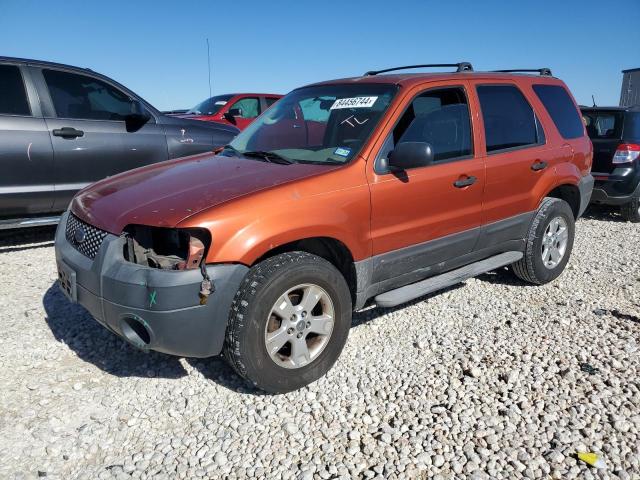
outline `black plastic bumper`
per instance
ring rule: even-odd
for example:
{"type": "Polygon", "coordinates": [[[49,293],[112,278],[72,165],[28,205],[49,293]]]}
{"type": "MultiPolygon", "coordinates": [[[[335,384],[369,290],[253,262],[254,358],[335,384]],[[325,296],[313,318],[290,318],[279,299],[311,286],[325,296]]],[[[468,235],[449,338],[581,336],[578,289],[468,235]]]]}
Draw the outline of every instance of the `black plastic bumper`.
{"type": "Polygon", "coordinates": [[[607,205],[622,205],[630,202],[633,198],[640,197],[640,167],[635,165],[630,167],[623,167],[617,168],[611,173],[594,173],[595,183],[591,203],[607,205]]]}
{"type": "Polygon", "coordinates": [[[589,174],[585,176],[580,180],[578,184],[578,188],[580,193],[580,204],[578,214],[578,218],[582,216],[588,205],[592,196],[593,188],[594,184],[594,180],[593,176],[589,174]]]}
{"type": "Polygon", "coordinates": [[[55,250],[59,273],[65,284],[62,289],[69,298],[85,307],[99,323],[139,348],[154,350],[175,355],[193,357],[207,357],[219,354],[222,348],[227,321],[232,300],[248,268],[237,264],[208,265],[207,270],[215,289],[205,305],[200,305],[199,293],[202,276],[200,270],[169,271],[150,268],[126,261],[123,256],[124,239],[110,234],[105,238],[95,259],[91,260],[73,247],[65,237],[65,228],[68,212],[62,216],[56,235],[55,250]]]}

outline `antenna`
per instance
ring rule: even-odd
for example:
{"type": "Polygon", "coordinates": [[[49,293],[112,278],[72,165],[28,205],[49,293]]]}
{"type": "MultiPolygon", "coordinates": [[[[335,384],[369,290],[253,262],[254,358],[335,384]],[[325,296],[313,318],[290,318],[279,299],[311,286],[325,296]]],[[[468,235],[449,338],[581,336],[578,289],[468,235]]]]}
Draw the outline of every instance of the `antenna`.
{"type": "Polygon", "coordinates": [[[594,95],[592,95],[593,108],[594,107],[598,106],[596,104],[594,95]]]}
{"type": "Polygon", "coordinates": [[[206,41],[207,45],[207,50],[208,70],[208,76],[209,94],[209,98],[213,97],[212,96],[211,76],[211,72],[210,51],[210,47],[209,40],[207,37],[206,41]]]}

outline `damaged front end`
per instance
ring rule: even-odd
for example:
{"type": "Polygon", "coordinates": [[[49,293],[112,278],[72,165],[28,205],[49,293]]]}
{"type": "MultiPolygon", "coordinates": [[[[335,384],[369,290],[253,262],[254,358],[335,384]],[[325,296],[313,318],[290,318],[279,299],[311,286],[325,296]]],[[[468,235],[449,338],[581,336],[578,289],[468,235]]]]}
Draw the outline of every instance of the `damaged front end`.
{"type": "Polygon", "coordinates": [[[203,277],[200,292],[200,303],[205,304],[208,296],[213,292],[213,286],[206,270],[205,260],[207,252],[211,244],[211,237],[209,232],[204,229],[192,228],[186,229],[157,227],[141,225],[128,225],[124,230],[122,235],[125,240],[123,255],[127,261],[148,267],[166,270],[181,270],[200,269],[203,277]]]}

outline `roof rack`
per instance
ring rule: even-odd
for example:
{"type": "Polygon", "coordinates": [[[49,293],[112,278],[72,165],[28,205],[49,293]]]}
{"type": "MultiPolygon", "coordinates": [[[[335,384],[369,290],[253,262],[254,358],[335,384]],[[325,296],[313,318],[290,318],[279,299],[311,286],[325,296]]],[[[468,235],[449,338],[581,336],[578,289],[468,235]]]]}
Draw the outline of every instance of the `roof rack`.
{"type": "Polygon", "coordinates": [[[491,72],[502,73],[518,73],[520,72],[525,73],[529,72],[530,73],[538,72],[541,76],[552,76],[551,68],[541,68],[539,69],[510,69],[498,70],[494,70],[491,72]]]}
{"type": "Polygon", "coordinates": [[[379,74],[388,72],[408,69],[423,68],[455,67],[457,68],[456,72],[462,72],[473,71],[473,66],[468,62],[459,62],[461,63],[443,64],[428,64],[405,66],[397,67],[374,71],[369,71],[364,74],[366,76],[373,76],[379,74]]]}

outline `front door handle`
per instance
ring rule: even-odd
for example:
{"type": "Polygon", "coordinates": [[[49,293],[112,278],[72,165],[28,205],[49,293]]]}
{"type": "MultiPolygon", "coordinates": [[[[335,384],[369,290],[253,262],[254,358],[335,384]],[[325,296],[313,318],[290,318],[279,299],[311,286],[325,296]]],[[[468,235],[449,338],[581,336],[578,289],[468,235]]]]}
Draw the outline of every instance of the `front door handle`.
{"type": "Polygon", "coordinates": [[[473,184],[478,180],[475,176],[468,176],[468,177],[460,179],[454,182],[453,185],[457,188],[463,188],[469,186],[473,184]]]}
{"type": "Polygon", "coordinates": [[[534,171],[539,171],[544,169],[548,166],[547,162],[537,160],[539,161],[537,161],[531,165],[531,169],[534,171]]]}
{"type": "Polygon", "coordinates": [[[55,129],[52,131],[52,135],[64,138],[70,138],[70,139],[84,136],[84,132],[71,127],[64,127],[59,129],[55,129]]]}

